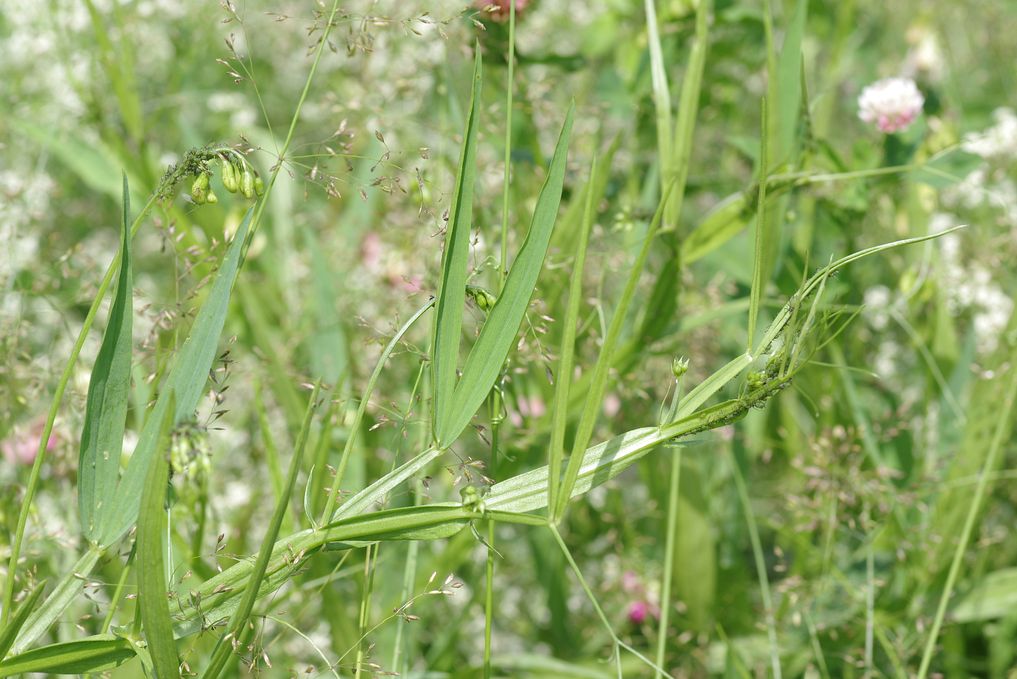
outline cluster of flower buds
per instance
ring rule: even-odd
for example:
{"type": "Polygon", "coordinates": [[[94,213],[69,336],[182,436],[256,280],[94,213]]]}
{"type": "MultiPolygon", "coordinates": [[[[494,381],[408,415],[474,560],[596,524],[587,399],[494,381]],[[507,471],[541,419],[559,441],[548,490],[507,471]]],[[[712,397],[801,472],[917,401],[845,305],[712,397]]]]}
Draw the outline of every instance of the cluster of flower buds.
{"type": "MultiPolygon", "coordinates": [[[[231,193],[241,192],[245,198],[250,199],[256,195],[261,196],[264,192],[264,182],[253,169],[243,156],[231,150],[227,150],[217,154],[221,168],[221,177],[224,188],[231,193]]],[[[217,203],[219,199],[210,187],[211,170],[206,168],[198,173],[191,187],[191,197],[196,204],[217,203]]]]}

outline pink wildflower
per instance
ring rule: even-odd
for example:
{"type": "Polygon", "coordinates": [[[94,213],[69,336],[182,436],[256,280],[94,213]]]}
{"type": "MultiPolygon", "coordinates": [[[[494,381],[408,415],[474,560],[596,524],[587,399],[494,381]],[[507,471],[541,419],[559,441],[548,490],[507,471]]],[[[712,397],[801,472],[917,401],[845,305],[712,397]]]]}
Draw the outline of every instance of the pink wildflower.
{"type": "Polygon", "coordinates": [[[906,129],[918,116],[924,104],[924,98],[913,80],[906,78],[888,78],[876,82],[864,88],[858,100],[859,118],[866,123],[873,124],[883,133],[890,134],[906,129]]]}

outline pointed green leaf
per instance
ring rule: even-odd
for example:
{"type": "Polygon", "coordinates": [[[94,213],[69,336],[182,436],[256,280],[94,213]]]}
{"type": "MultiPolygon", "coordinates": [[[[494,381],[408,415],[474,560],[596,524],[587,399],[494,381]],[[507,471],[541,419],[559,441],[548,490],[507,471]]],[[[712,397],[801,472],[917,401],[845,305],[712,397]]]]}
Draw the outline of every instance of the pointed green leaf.
{"type": "Polygon", "coordinates": [[[771,149],[772,160],[779,164],[790,161],[801,111],[802,81],[801,75],[803,38],[808,7],[808,0],[797,0],[793,14],[785,36],[777,62],[776,103],[776,119],[773,123],[777,134],[771,149]]]}
{"type": "Polygon", "coordinates": [[[81,530],[87,539],[94,541],[98,536],[98,517],[103,503],[109,501],[118,480],[129,395],[132,348],[132,321],[133,317],[132,270],[130,247],[130,200],[127,176],[123,176],[123,216],[120,259],[116,293],[110,311],[109,320],[90,380],[79,452],[78,481],[78,498],[81,530]]]}
{"type": "Polygon", "coordinates": [[[198,313],[190,334],[184,343],[139,436],[138,443],[118,486],[112,501],[105,504],[98,524],[102,526],[100,543],[105,546],[112,544],[128,531],[137,518],[143,489],[149,466],[156,452],[156,445],[163,418],[168,408],[169,393],[173,393],[176,398],[173,419],[174,426],[194,413],[203,392],[217,353],[218,343],[225,321],[232,289],[240,267],[241,255],[253,213],[253,206],[244,217],[218,271],[207,298],[198,313]]]}
{"type": "Polygon", "coordinates": [[[470,110],[467,119],[456,182],[451,205],[436,304],[433,362],[433,407],[435,432],[448,430],[452,415],[451,404],[455,389],[461,330],[465,302],[470,233],[472,224],[473,189],[476,175],[476,144],[481,92],[482,66],[479,47],[476,54],[470,110]]]}
{"type": "Polygon", "coordinates": [[[510,270],[501,294],[491,310],[478,338],[465,363],[462,377],[454,392],[450,411],[444,419],[438,421],[436,436],[440,449],[451,445],[467,425],[488,395],[500,372],[505,359],[516,340],[516,335],[525,315],[539,275],[559,208],[566,167],[567,152],[574,111],[574,103],[568,111],[544,184],[540,192],[527,235],[510,270]]]}
{"type": "Polygon", "coordinates": [[[165,503],[169,465],[167,456],[170,450],[175,398],[171,392],[168,398],[169,405],[161,423],[155,459],[149,466],[138,522],[137,541],[137,551],[139,579],[139,603],[144,634],[151,657],[157,679],[176,679],[179,675],[179,659],[174,639],[167,594],[166,571],[163,544],[166,534],[166,516],[165,503]]]}
{"type": "Polygon", "coordinates": [[[0,678],[31,672],[48,674],[78,674],[99,672],[110,669],[122,664],[135,656],[135,651],[128,640],[110,635],[97,635],[83,640],[54,644],[31,650],[9,658],[0,663],[0,678]]]}
{"type": "Polygon", "coordinates": [[[83,583],[82,575],[90,573],[102,555],[100,550],[94,546],[83,553],[72,567],[59,581],[53,590],[46,598],[43,604],[31,611],[12,648],[13,653],[21,653],[43,635],[82,591],[83,583]]]}
{"type": "Polygon", "coordinates": [[[45,581],[40,581],[30,593],[20,604],[5,627],[0,632],[0,661],[4,658],[13,645],[18,633],[35,607],[44,590],[45,581]]]}
{"type": "Polygon", "coordinates": [[[590,177],[586,190],[584,213],[572,272],[562,334],[552,408],[552,424],[549,451],[549,471],[548,500],[549,506],[554,506],[560,482],[561,468],[564,458],[564,445],[568,414],[569,397],[573,372],[574,346],[582,292],[582,281],[589,236],[593,221],[593,198],[595,190],[594,182],[597,175],[597,160],[595,155],[591,162],[590,177]]]}

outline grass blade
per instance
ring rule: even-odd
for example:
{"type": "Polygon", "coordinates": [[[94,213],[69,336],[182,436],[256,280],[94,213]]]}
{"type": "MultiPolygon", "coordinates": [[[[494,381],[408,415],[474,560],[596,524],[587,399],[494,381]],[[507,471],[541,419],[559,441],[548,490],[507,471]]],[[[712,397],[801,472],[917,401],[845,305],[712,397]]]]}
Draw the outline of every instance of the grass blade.
{"type": "Polygon", "coordinates": [[[49,645],[11,657],[0,663],[0,677],[5,677],[32,672],[51,674],[78,674],[98,672],[114,668],[133,658],[136,654],[130,641],[110,635],[98,635],[82,640],[49,645]]]}
{"type": "Polygon", "coordinates": [[[560,483],[561,466],[564,459],[564,442],[568,416],[569,397],[573,368],[575,338],[582,292],[582,281],[588,242],[593,220],[593,199],[597,166],[597,160],[595,155],[591,162],[590,179],[587,185],[583,220],[580,226],[580,235],[569,286],[569,292],[561,342],[552,410],[552,422],[549,452],[548,506],[555,506],[557,493],[560,483]]]}
{"type": "MultiPolygon", "coordinates": [[[[1017,401],[1017,372],[1011,367],[1010,379],[997,415],[997,420],[989,447],[980,470],[976,487],[970,501],[964,523],[952,557],[947,577],[924,649],[917,675],[919,679],[924,679],[928,674],[948,605],[954,590],[967,547],[975,527],[982,504],[988,490],[990,477],[1000,462],[1000,456],[1006,443],[1010,439],[1013,426],[1012,412],[1017,401]]],[[[1017,351],[1011,351],[1010,362],[1017,360],[1017,351]]]]}
{"type": "MultiPolygon", "coordinates": [[[[544,184],[539,195],[527,235],[511,268],[502,293],[491,310],[478,339],[466,360],[462,377],[453,394],[451,410],[439,424],[436,434],[439,447],[444,448],[451,444],[466,427],[489,393],[516,338],[516,334],[525,314],[543,263],[557,215],[564,181],[568,146],[575,107],[573,103],[567,113],[544,184]]],[[[463,312],[460,303],[459,316],[463,312]]]]}
{"type": "Polygon", "coordinates": [[[191,331],[180,350],[175,363],[165,381],[159,397],[142,430],[134,453],[118,485],[113,500],[105,506],[100,518],[101,532],[100,544],[108,546],[117,540],[130,529],[137,517],[149,465],[157,452],[156,445],[163,417],[168,408],[169,393],[174,393],[173,425],[192,415],[207,383],[208,375],[216,356],[219,337],[225,322],[232,288],[239,270],[243,247],[252,218],[250,209],[241,223],[224,259],[206,300],[200,309],[191,331]]]}
{"type": "Polygon", "coordinates": [[[98,537],[96,517],[103,503],[111,497],[118,479],[129,395],[132,349],[132,330],[133,310],[129,188],[126,173],[123,177],[123,216],[119,276],[107,327],[92,373],[87,394],[86,409],[79,450],[79,466],[78,499],[81,529],[86,538],[93,541],[98,537]]]}
{"type": "Polygon", "coordinates": [[[773,123],[774,136],[771,152],[775,153],[773,159],[778,163],[788,162],[793,150],[797,128],[801,113],[802,81],[801,73],[802,59],[802,45],[808,6],[808,0],[797,0],[776,64],[776,97],[777,115],[773,123]]]}
{"type": "MultiPolygon", "coordinates": [[[[645,0],[644,4],[650,61],[651,85],[656,119],[657,145],[661,190],[662,194],[674,177],[674,148],[672,134],[672,111],[669,86],[665,69],[654,0],[645,0]]],[[[671,228],[675,224],[667,223],[671,228]]]]}
{"type": "Polygon", "coordinates": [[[476,51],[470,109],[467,119],[455,188],[449,215],[449,223],[442,263],[442,272],[437,294],[434,338],[433,373],[434,392],[433,397],[434,427],[436,438],[440,439],[439,432],[448,431],[453,414],[452,402],[455,389],[461,330],[465,303],[470,232],[472,223],[473,192],[476,173],[476,145],[482,81],[482,63],[479,46],[476,51]]]}
{"type": "Polygon", "coordinates": [[[29,615],[12,648],[14,653],[20,653],[45,633],[77,596],[81,593],[84,584],[81,574],[90,573],[102,555],[102,551],[93,546],[78,559],[70,571],[63,576],[41,606],[36,607],[29,615]]]}
{"type": "Polygon", "coordinates": [[[585,450],[591,439],[606,388],[609,370],[613,363],[613,357],[639,278],[659,229],[667,201],[674,186],[673,182],[662,197],[649,226],[640,251],[630,270],[627,282],[617,306],[595,366],[572,449],[572,454],[567,465],[561,491],[558,495],[558,505],[552,509],[552,516],[557,518],[562,515],[572,493],[579,474],[582,456],[578,452],[585,450]]]}
{"type": "Polygon", "coordinates": [[[264,578],[283,519],[287,512],[290,497],[300,468],[320,390],[320,382],[314,388],[309,401],[290,465],[286,485],[283,493],[278,499],[267,531],[263,539],[256,563],[247,587],[238,607],[231,617],[223,636],[218,640],[210,661],[202,675],[203,679],[215,679],[220,676],[233,652],[232,641],[239,637],[253,609],[261,583],[264,578]]]}
{"type": "Polygon", "coordinates": [[[326,503],[321,516],[320,523],[326,523],[332,515],[339,496],[340,487],[369,402],[376,384],[391,354],[409,330],[424,313],[430,309],[433,304],[433,300],[429,300],[414,313],[401,327],[390,340],[383,350],[370,377],[362,395],[355,414],[349,425],[349,433],[341,455],[339,465],[334,476],[326,503]]]}
{"type": "Polygon", "coordinates": [[[6,625],[0,632],[0,661],[4,658],[13,645],[18,633],[27,620],[30,614],[44,591],[45,581],[40,581],[32,591],[21,603],[6,625]]]}
{"type": "Polygon", "coordinates": [[[769,119],[767,101],[764,97],[761,102],[761,137],[760,148],[757,214],[754,244],[753,276],[750,297],[747,338],[747,352],[751,354],[753,350],[758,319],[760,301],[771,269],[766,265],[772,264],[765,256],[771,249],[775,236],[769,228],[770,224],[766,218],[766,191],[769,159],[768,154],[769,148],[767,131],[769,119]]]}
{"type": "Polygon", "coordinates": [[[171,392],[168,398],[169,405],[161,422],[155,459],[149,466],[138,520],[137,541],[137,555],[139,563],[139,605],[145,640],[152,659],[157,679],[174,679],[179,676],[179,658],[174,640],[167,593],[165,556],[163,548],[166,526],[165,500],[168,481],[169,463],[166,457],[170,449],[175,398],[171,392]]]}

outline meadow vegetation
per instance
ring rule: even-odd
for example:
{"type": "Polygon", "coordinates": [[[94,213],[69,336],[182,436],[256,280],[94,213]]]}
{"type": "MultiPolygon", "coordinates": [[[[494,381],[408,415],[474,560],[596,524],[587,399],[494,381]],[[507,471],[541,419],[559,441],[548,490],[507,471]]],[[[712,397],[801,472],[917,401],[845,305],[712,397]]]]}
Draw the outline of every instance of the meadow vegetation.
{"type": "Polygon", "coordinates": [[[1017,197],[1016,6],[1007,0],[888,3],[816,0],[367,0],[160,2],[149,0],[0,0],[0,676],[218,677],[1017,677],[1017,472],[1015,462],[1017,197]]]}

